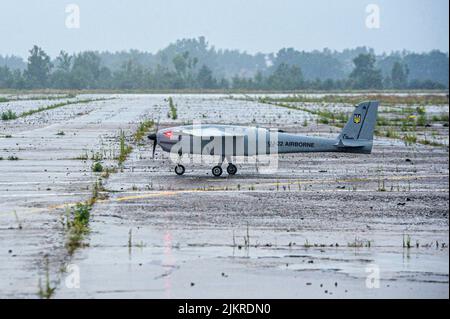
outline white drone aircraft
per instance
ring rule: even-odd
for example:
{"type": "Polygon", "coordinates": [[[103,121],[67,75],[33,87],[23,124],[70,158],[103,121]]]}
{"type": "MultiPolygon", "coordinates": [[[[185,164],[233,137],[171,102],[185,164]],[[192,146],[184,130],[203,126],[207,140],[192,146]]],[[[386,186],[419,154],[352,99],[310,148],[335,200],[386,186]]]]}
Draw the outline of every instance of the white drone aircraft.
{"type": "MultiPolygon", "coordinates": [[[[207,148],[207,155],[218,155],[221,160],[212,169],[212,173],[215,177],[222,175],[222,165],[226,158],[228,162],[227,172],[230,176],[236,174],[237,168],[231,161],[232,156],[251,156],[278,153],[327,152],[357,153],[370,154],[372,149],[374,129],[376,122],[379,101],[369,101],[358,104],[352,115],[339,135],[335,138],[325,138],[305,136],[278,131],[274,132],[264,128],[211,124],[198,126],[194,125],[179,126],[158,130],[147,137],[153,141],[153,157],[157,144],[166,152],[176,152],[180,158],[184,154],[200,154],[204,155],[207,148]],[[198,147],[192,147],[197,142],[198,147]]],[[[176,175],[183,175],[186,167],[177,163],[175,170],[176,175]]]]}

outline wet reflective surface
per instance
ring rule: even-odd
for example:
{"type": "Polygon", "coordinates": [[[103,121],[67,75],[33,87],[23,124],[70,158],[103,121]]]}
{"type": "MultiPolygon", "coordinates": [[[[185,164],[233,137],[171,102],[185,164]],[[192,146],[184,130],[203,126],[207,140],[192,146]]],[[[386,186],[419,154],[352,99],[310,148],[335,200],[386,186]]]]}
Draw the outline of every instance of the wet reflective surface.
{"type": "Polygon", "coordinates": [[[162,127],[181,125],[198,118],[211,123],[273,126],[304,134],[327,137],[338,135],[338,128],[316,123],[313,114],[255,102],[231,100],[221,95],[172,95],[178,109],[178,120],[167,118],[168,106],[163,95],[121,95],[112,100],[67,106],[0,124],[0,133],[13,135],[0,140],[0,214],[1,224],[0,281],[1,297],[36,297],[38,281],[43,275],[44,255],[50,259],[51,277],[56,286],[55,297],[106,298],[263,297],[267,298],[364,297],[421,297],[448,298],[448,149],[421,145],[407,146],[399,139],[376,138],[372,155],[320,154],[281,155],[277,172],[260,174],[254,164],[238,165],[238,175],[212,178],[211,167],[195,164],[186,166],[186,174],[180,177],[173,172],[174,164],[158,147],[152,160],[152,142],[135,145],[123,168],[102,181],[108,197],[94,204],[87,247],[78,250],[69,258],[64,247],[65,235],[59,222],[66,205],[90,198],[93,183],[99,176],[91,170],[92,154],[102,152],[104,165],[114,165],[120,128],[131,135],[143,119],[160,119],[162,127]],[[66,273],[60,271],[61,265],[76,264],[80,271],[80,288],[68,288],[65,284],[66,273]],[[17,156],[19,160],[6,160],[11,155],[17,156]],[[403,247],[406,239],[411,248],[403,247]],[[301,125],[306,118],[309,125],[301,125]]]}

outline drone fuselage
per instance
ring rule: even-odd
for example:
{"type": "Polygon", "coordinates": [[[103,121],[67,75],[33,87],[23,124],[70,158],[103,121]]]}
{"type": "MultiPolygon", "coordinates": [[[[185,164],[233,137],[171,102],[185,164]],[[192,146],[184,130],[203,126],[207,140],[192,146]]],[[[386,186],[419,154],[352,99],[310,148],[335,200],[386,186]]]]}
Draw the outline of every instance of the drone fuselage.
{"type": "MultiPolygon", "coordinates": [[[[220,163],[212,169],[213,175],[218,176],[222,174],[221,164],[226,159],[229,164],[227,171],[230,175],[234,175],[238,169],[231,161],[232,157],[247,156],[269,155],[287,153],[326,152],[358,153],[365,154],[371,153],[378,106],[378,101],[363,102],[356,106],[354,111],[339,135],[334,138],[328,138],[287,133],[282,131],[250,126],[244,126],[213,124],[186,125],[162,129],[149,135],[149,139],[154,141],[153,155],[157,144],[165,151],[177,154],[180,158],[185,154],[220,156],[220,163]]],[[[178,163],[174,171],[179,175],[184,175],[185,167],[178,163]]]]}
{"type": "Polygon", "coordinates": [[[352,145],[349,143],[340,143],[340,138],[326,138],[301,135],[275,131],[263,128],[228,125],[202,125],[201,129],[190,126],[181,126],[163,129],[158,132],[157,137],[158,144],[165,152],[174,152],[180,154],[194,154],[232,156],[248,156],[272,154],[312,152],[339,152],[370,153],[372,148],[372,140],[358,141],[357,145],[352,145]],[[226,134],[221,136],[212,136],[208,135],[208,131],[211,127],[215,130],[220,130],[226,134]],[[192,131],[199,134],[191,135],[175,134],[181,131],[192,131]]]}

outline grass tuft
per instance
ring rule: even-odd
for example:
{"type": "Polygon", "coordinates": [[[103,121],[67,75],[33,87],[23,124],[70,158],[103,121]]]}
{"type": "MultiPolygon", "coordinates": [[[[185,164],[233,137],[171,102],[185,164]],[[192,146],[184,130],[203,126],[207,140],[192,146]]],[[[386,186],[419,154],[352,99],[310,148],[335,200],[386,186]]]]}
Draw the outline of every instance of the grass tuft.
{"type": "Polygon", "coordinates": [[[89,231],[89,225],[91,206],[87,203],[77,203],[73,208],[67,211],[66,216],[65,226],[68,231],[68,238],[65,246],[69,254],[72,255],[77,248],[84,247],[88,245],[83,242],[84,237],[89,231]]]}
{"type": "Polygon", "coordinates": [[[132,146],[126,144],[125,134],[122,129],[120,132],[119,139],[119,155],[118,160],[119,164],[121,164],[125,161],[128,156],[132,151],[132,146]]]}
{"type": "Polygon", "coordinates": [[[138,142],[142,139],[149,130],[153,127],[154,123],[152,120],[144,120],[146,121],[141,122],[135,134],[134,135],[135,141],[138,142]]]}
{"type": "Polygon", "coordinates": [[[57,287],[52,287],[50,280],[49,273],[49,262],[47,257],[45,260],[45,284],[46,285],[42,286],[42,282],[40,278],[39,277],[39,281],[38,288],[39,288],[38,292],[38,296],[42,299],[50,299],[54,293],[56,288],[57,287]]]}
{"type": "Polygon", "coordinates": [[[6,112],[2,112],[1,117],[2,120],[5,121],[16,119],[18,116],[17,117],[16,113],[11,110],[7,110],[6,112]]]}
{"type": "Polygon", "coordinates": [[[168,116],[174,120],[176,120],[178,116],[177,115],[177,108],[173,101],[172,97],[169,97],[168,102],[169,100],[169,106],[170,110],[168,114],[168,116]]]}
{"type": "Polygon", "coordinates": [[[417,136],[414,134],[407,134],[403,136],[403,139],[405,143],[406,146],[411,145],[417,143],[417,136]]]}
{"type": "Polygon", "coordinates": [[[103,170],[103,165],[99,162],[95,162],[92,166],[92,171],[95,172],[102,172],[103,170]]]}

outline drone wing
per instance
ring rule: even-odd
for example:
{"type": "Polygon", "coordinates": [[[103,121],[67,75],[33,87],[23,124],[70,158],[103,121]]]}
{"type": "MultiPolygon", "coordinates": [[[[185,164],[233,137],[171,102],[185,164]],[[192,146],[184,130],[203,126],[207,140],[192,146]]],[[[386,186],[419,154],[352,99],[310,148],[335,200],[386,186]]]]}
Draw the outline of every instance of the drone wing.
{"type": "Polygon", "coordinates": [[[209,128],[200,128],[186,129],[182,129],[178,131],[173,131],[174,135],[194,136],[197,137],[241,137],[245,136],[245,134],[242,130],[230,129],[225,129],[227,130],[211,127],[207,127],[209,128]]]}

